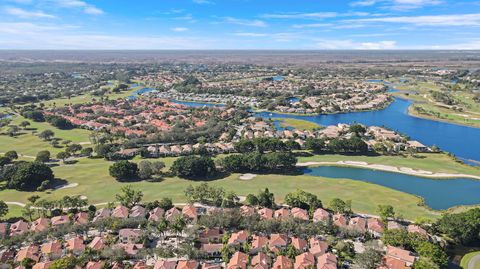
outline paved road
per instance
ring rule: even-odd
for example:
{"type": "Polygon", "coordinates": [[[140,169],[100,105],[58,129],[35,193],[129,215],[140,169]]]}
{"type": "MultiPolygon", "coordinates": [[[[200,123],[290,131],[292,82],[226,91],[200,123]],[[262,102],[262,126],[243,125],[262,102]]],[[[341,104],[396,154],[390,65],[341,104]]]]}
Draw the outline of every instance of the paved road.
{"type": "Polygon", "coordinates": [[[476,255],[470,259],[469,263],[468,264],[468,268],[466,269],[475,269],[476,265],[476,264],[480,264],[480,254],[478,254],[476,255]]]}

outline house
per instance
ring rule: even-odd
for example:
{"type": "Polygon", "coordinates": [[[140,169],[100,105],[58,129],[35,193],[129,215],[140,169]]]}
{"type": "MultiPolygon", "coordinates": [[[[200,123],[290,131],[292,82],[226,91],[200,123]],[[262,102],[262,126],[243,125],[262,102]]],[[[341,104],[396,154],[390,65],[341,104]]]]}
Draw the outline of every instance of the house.
{"type": "Polygon", "coordinates": [[[111,269],[124,269],[125,267],[122,262],[114,261],[111,266],[111,269]]]}
{"type": "Polygon", "coordinates": [[[248,260],[248,256],[246,254],[237,251],[232,257],[229,261],[227,265],[226,269],[246,269],[248,260]]]}
{"type": "Polygon", "coordinates": [[[196,269],[198,266],[199,265],[197,261],[193,260],[180,260],[182,261],[178,261],[176,268],[177,269],[196,269]]]}
{"type": "Polygon", "coordinates": [[[302,252],[306,251],[308,247],[308,244],[306,240],[298,237],[291,237],[291,243],[294,248],[302,252]]]}
{"type": "Polygon", "coordinates": [[[252,240],[250,252],[253,254],[255,254],[259,252],[268,245],[269,239],[266,237],[257,235],[253,235],[252,238],[252,240]]]}
{"type": "Polygon", "coordinates": [[[191,220],[196,220],[197,218],[198,217],[196,208],[192,205],[187,205],[182,208],[182,215],[191,220]]]}
{"type": "Polygon", "coordinates": [[[428,234],[426,230],[417,225],[411,224],[409,226],[408,224],[407,231],[410,233],[416,233],[422,235],[426,237],[428,237],[428,234]]]}
{"type": "Polygon", "coordinates": [[[413,141],[415,140],[411,141],[407,141],[407,143],[408,147],[413,149],[418,152],[424,152],[428,151],[428,147],[417,141],[413,141]]]}
{"type": "Polygon", "coordinates": [[[10,225],[10,236],[20,235],[23,234],[28,231],[28,223],[22,220],[20,220],[10,225]]]}
{"type": "Polygon", "coordinates": [[[322,240],[320,240],[314,237],[311,237],[309,241],[310,248],[309,251],[311,253],[316,257],[320,257],[322,255],[327,252],[329,246],[327,242],[322,240]]]}
{"type": "Polygon", "coordinates": [[[32,268],[33,269],[48,269],[52,263],[51,261],[48,261],[44,262],[40,262],[35,264],[32,268]]]}
{"type": "Polygon", "coordinates": [[[241,210],[242,215],[246,216],[253,215],[255,213],[255,209],[253,207],[245,205],[244,205],[240,207],[240,212],[241,210]]]}
{"type": "Polygon", "coordinates": [[[380,219],[376,218],[369,218],[367,222],[367,228],[370,233],[376,237],[380,237],[383,232],[384,232],[385,226],[383,222],[380,219]]]}
{"type": "Polygon", "coordinates": [[[309,252],[305,252],[295,257],[295,262],[293,268],[296,269],[300,269],[313,268],[315,264],[315,259],[313,255],[309,252]]]}
{"type": "Polygon", "coordinates": [[[268,243],[270,250],[271,250],[276,253],[281,249],[285,248],[288,244],[288,238],[286,235],[282,234],[271,234],[270,237],[269,243],[268,243]]]}
{"type": "Polygon", "coordinates": [[[120,243],[114,246],[117,248],[119,248],[124,250],[127,255],[132,256],[136,255],[138,252],[140,250],[144,248],[143,244],[125,243],[120,243]]]}
{"type": "Polygon", "coordinates": [[[154,266],[154,269],[175,269],[176,267],[176,261],[171,261],[163,259],[161,259],[156,262],[154,266]]]}
{"type": "Polygon", "coordinates": [[[274,217],[278,219],[283,219],[281,220],[288,219],[290,217],[290,213],[288,209],[284,208],[283,208],[276,210],[274,213],[274,217]]]}
{"type": "Polygon", "coordinates": [[[338,227],[346,227],[347,225],[347,221],[346,217],[342,214],[337,214],[333,215],[333,224],[337,226],[338,227]]]}
{"type": "Polygon", "coordinates": [[[134,243],[138,242],[138,241],[143,234],[142,230],[138,229],[134,229],[127,228],[123,229],[120,229],[118,234],[120,242],[123,243],[134,243]]]}
{"type": "Polygon", "coordinates": [[[41,232],[47,230],[50,226],[50,220],[46,218],[39,218],[31,223],[30,230],[30,231],[35,232],[41,232]]]}
{"type": "Polygon", "coordinates": [[[268,257],[265,253],[261,252],[260,252],[251,259],[251,265],[253,268],[260,269],[268,269],[268,257]]]}
{"type": "Polygon", "coordinates": [[[93,222],[110,217],[111,213],[111,210],[107,208],[102,208],[98,210],[97,210],[93,219],[93,222]]]}
{"type": "Polygon", "coordinates": [[[182,216],[182,213],[175,207],[173,207],[165,212],[165,218],[167,221],[171,221],[178,217],[182,216]]]}
{"type": "Polygon", "coordinates": [[[88,213],[84,212],[79,212],[75,214],[73,218],[75,224],[78,225],[83,225],[89,223],[89,217],[88,213]]]}
{"type": "Polygon", "coordinates": [[[232,234],[229,239],[228,241],[228,245],[236,245],[243,244],[248,238],[248,233],[245,231],[243,230],[232,234]]]}
{"type": "Polygon", "coordinates": [[[70,239],[66,242],[66,249],[76,255],[80,255],[85,249],[84,240],[78,237],[75,237],[70,239]]]}
{"type": "Polygon", "coordinates": [[[54,241],[42,244],[41,249],[41,251],[44,257],[48,257],[49,260],[57,259],[61,257],[62,255],[62,244],[57,240],[55,241],[54,241]]]}
{"type": "Polygon", "coordinates": [[[201,250],[206,253],[209,257],[221,257],[221,251],[223,247],[223,244],[219,243],[204,243],[206,244],[202,244],[201,250]]]}
{"type": "Polygon", "coordinates": [[[159,207],[156,207],[149,212],[149,216],[148,220],[151,221],[157,222],[160,221],[161,217],[162,219],[165,212],[165,210],[159,207]]]}
{"type": "Polygon", "coordinates": [[[387,249],[385,257],[385,263],[388,268],[389,264],[393,264],[399,262],[403,263],[406,266],[412,266],[416,259],[416,256],[414,255],[409,251],[395,247],[391,246],[387,246],[387,249]]]}
{"type": "Polygon", "coordinates": [[[102,261],[92,261],[88,262],[85,268],[86,269],[102,269],[104,264],[104,262],[102,261]]]}
{"type": "Polygon", "coordinates": [[[263,208],[257,211],[261,218],[264,219],[268,220],[273,218],[273,210],[269,208],[263,208]]]}
{"type": "Polygon", "coordinates": [[[309,221],[309,217],[308,212],[304,209],[299,208],[295,207],[291,209],[291,215],[295,218],[309,221]]]}
{"type": "Polygon", "coordinates": [[[337,259],[335,255],[331,253],[326,253],[324,254],[318,258],[317,265],[317,269],[337,269],[337,259]]]}
{"type": "Polygon", "coordinates": [[[0,239],[5,237],[7,234],[7,230],[8,224],[6,223],[0,223],[0,239]]]}
{"type": "Polygon", "coordinates": [[[351,218],[348,225],[350,229],[357,231],[361,233],[365,233],[366,231],[366,222],[365,218],[361,217],[353,217],[355,218],[351,218]]]}
{"type": "Polygon", "coordinates": [[[68,216],[66,215],[62,215],[60,216],[56,216],[51,218],[51,222],[52,226],[59,226],[64,225],[70,223],[70,220],[68,216]]]}
{"type": "Polygon", "coordinates": [[[293,268],[293,266],[291,260],[285,256],[279,255],[276,259],[271,268],[272,269],[289,269],[293,268]]]}
{"type": "Polygon", "coordinates": [[[388,230],[399,229],[405,229],[405,227],[399,223],[395,221],[388,221],[387,225],[388,229],[387,227],[388,230]]]}
{"type": "Polygon", "coordinates": [[[199,237],[199,241],[202,243],[210,243],[208,242],[216,243],[220,243],[222,239],[224,234],[222,230],[218,228],[206,228],[200,232],[199,237]]]}
{"type": "Polygon", "coordinates": [[[126,206],[120,205],[119,205],[113,209],[111,215],[111,217],[116,218],[121,218],[123,219],[128,218],[129,214],[129,210],[126,206]]]}
{"type": "Polygon", "coordinates": [[[131,210],[129,217],[132,218],[145,218],[146,214],[146,209],[143,207],[139,205],[135,205],[131,210]]]}
{"type": "Polygon", "coordinates": [[[20,262],[24,260],[26,258],[32,259],[33,261],[38,262],[39,260],[39,247],[34,245],[30,245],[22,248],[18,251],[15,257],[15,261],[20,262]]]}
{"type": "Polygon", "coordinates": [[[319,208],[315,210],[313,216],[313,221],[316,222],[322,221],[325,222],[330,220],[330,213],[326,210],[322,208],[319,208]]]}
{"type": "Polygon", "coordinates": [[[106,241],[103,237],[97,236],[92,240],[88,246],[92,249],[97,251],[101,250],[105,247],[107,242],[106,241]]]}

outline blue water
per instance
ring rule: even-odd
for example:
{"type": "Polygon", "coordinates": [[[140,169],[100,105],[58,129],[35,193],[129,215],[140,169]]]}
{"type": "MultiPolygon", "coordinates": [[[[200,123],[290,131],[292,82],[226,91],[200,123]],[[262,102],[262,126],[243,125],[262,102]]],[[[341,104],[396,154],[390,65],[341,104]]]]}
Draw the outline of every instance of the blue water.
{"type": "Polygon", "coordinates": [[[366,82],[375,83],[383,83],[384,81],[385,80],[377,79],[370,79],[365,81],[368,81],[366,82]]]}
{"type": "Polygon", "coordinates": [[[223,107],[226,105],[224,104],[204,103],[199,102],[185,101],[171,100],[171,102],[178,103],[176,104],[181,104],[190,107],[223,107]]]}
{"type": "Polygon", "coordinates": [[[272,77],[272,80],[275,81],[283,81],[284,79],[284,77],[279,75],[272,77]]]}
{"type": "Polygon", "coordinates": [[[472,179],[463,178],[445,179],[432,179],[391,172],[357,168],[325,166],[304,169],[305,174],[336,179],[340,178],[356,180],[373,183],[407,193],[423,197],[426,204],[433,209],[437,210],[441,210],[460,205],[469,205],[480,204],[480,181],[472,179]]]}
{"type": "Polygon", "coordinates": [[[288,98],[288,101],[291,103],[299,102],[301,100],[299,98],[295,97],[292,97],[288,98]]]}
{"type": "Polygon", "coordinates": [[[128,96],[127,99],[130,100],[135,100],[137,97],[139,95],[150,92],[155,90],[157,89],[151,88],[144,88],[140,89],[132,93],[132,95],[128,96]]]}
{"type": "Polygon", "coordinates": [[[331,125],[335,125],[339,123],[351,123],[355,122],[370,126],[384,126],[410,136],[411,139],[419,141],[427,145],[437,145],[443,150],[450,152],[461,158],[480,161],[480,128],[469,127],[442,122],[419,118],[408,115],[407,110],[412,101],[397,98],[391,105],[384,109],[373,111],[323,115],[307,116],[274,113],[270,116],[271,112],[262,112],[256,113],[256,116],[267,118],[292,118],[310,121],[324,126],[331,125]]]}

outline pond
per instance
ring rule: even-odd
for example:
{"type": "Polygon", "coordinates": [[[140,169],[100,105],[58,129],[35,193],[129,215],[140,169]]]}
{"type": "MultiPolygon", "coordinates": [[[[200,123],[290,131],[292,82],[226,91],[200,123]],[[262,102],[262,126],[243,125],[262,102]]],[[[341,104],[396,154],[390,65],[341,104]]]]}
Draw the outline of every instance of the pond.
{"type": "MultiPolygon", "coordinates": [[[[386,108],[381,110],[362,112],[357,112],[309,116],[263,112],[256,113],[256,116],[266,118],[291,118],[309,121],[325,126],[330,125],[336,125],[339,123],[346,123],[350,124],[354,122],[360,123],[369,126],[384,126],[409,136],[412,140],[417,140],[427,145],[437,145],[443,150],[450,152],[461,158],[468,160],[480,161],[480,128],[476,128],[425,119],[415,117],[408,115],[408,108],[412,103],[408,100],[396,98],[394,102],[386,108]]],[[[468,164],[474,164],[472,161],[468,164]]]]}
{"type": "Polygon", "coordinates": [[[134,100],[136,99],[138,95],[140,95],[150,92],[157,90],[153,88],[143,88],[141,89],[140,89],[132,93],[133,94],[127,97],[128,100],[134,100]]]}
{"type": "Polygon", "coordinates": [[[423,197],[426,204],[431,208],[437,210],[441,210],[460,205],[469,205],[480,204],[480,181],[466,178],[438,179],[433,179],[398,173],[375,170],[368,169],[344,167],[326,166],[304,168],[305,174],[333,179],[349,179],[372,183],[400,191],[418,196],[423,197]]]}

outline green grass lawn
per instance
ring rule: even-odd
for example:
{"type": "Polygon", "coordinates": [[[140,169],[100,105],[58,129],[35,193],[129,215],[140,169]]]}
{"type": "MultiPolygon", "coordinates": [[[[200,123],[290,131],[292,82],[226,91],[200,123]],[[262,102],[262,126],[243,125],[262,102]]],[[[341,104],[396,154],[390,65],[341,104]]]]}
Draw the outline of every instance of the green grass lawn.
{"type": "MultiPolygon", "coordinates": [[[[360,212],[374,214],[378,204],[393,204],[398,213],[408,219],[415,219],[419,217],[435,218],[440,214],[417,205],[420,200],[414,196],[374,184],[345,179],[334,180],[318,177],[303,175],[294,176],[278,175],[260,175],[249,181],[238,180],[239,174],[232,174],[226,178],[218,180],[210,181],[210,184],[223,187],[227,190],[232,190],[242,196],[252,193],[256,193],[260,190],[267,187],[276,194],[277,202],[281,202],[286,194],[297,189],[302,189],[317,194],[324,203],[336,197],[353,200],[353,210],[360,212]]],[[[143,191],[145,200],[149,201],[165,197],[170,197],[176,202],[185,202],[183,191],[188,185],[200,183],[177,178],[167,178],[160,182],[147,182],[121,183],[114,180],[108,173],[108,168],[111,163],[102,159],[82,159],[75,165],[62,165],[53,168],[56,177],[64,179],[71,183],[79,183],[77,187],[67,189],[44,192],[22,192],[11,190],[1,191],[2,200],[9,201],[26,202],[28,197],[35,194],[47,199],[57,199],[67,195],[86,195],[91,203],[99,203],[112,201],[122,186],[129,184],[143,191]]],[[[420,169],[453,173],[458,172],[479,174],[477,169],[459,164],[444,155],[436,154],[420,160],[412,158],[390,157],[377,157],[328,155],[299,158],[301,162],[312,161],[328,161],[347,160],[366,161],[370,163],[404,166],[420,169]]],[[[166,163],[167,169],[173,162],[174,158],[157,159],[166,163]]],[[[138,157],[135,161],[139,161],[138,157]]]]}
{"type": "Polygon", "coordinates": [[[471,166],[456,162],[452,158],[445,154],[419,154],[420,158],[396,156],[357,156],[335,155],[331,155],[317,155],[310,157],[300,157],[298,161],[301,162],[333,162],[349,160],[350,161],[359,161],[374,164],[379,164],[400,167],[407,167],[421,170],[425,170],[435,172],[480,175],[480,168],[471,166]]]}
{"type": "Polygon", "coordinates": [[[283,118],[272,118],[272,120],[277,120],[280,122],[280,126],[284,128],[292,128],[300,130],[310,130],[317,129],[321,126],[315,123],[303,120],[283,118]]]}
{"type": "MultiPolygon", "coordinates": [[[[480,251],[475,251],[477,252],[472,252],[467,254],[464,256],[463,257],[461,261],[460,266],[463,269],[467,269],[468,267],[468,265],[472,257],[480,254],[480,251]]],[[[477,262],[474,267],[474,269],[480,269],[480,262],[477,262]]]]}

